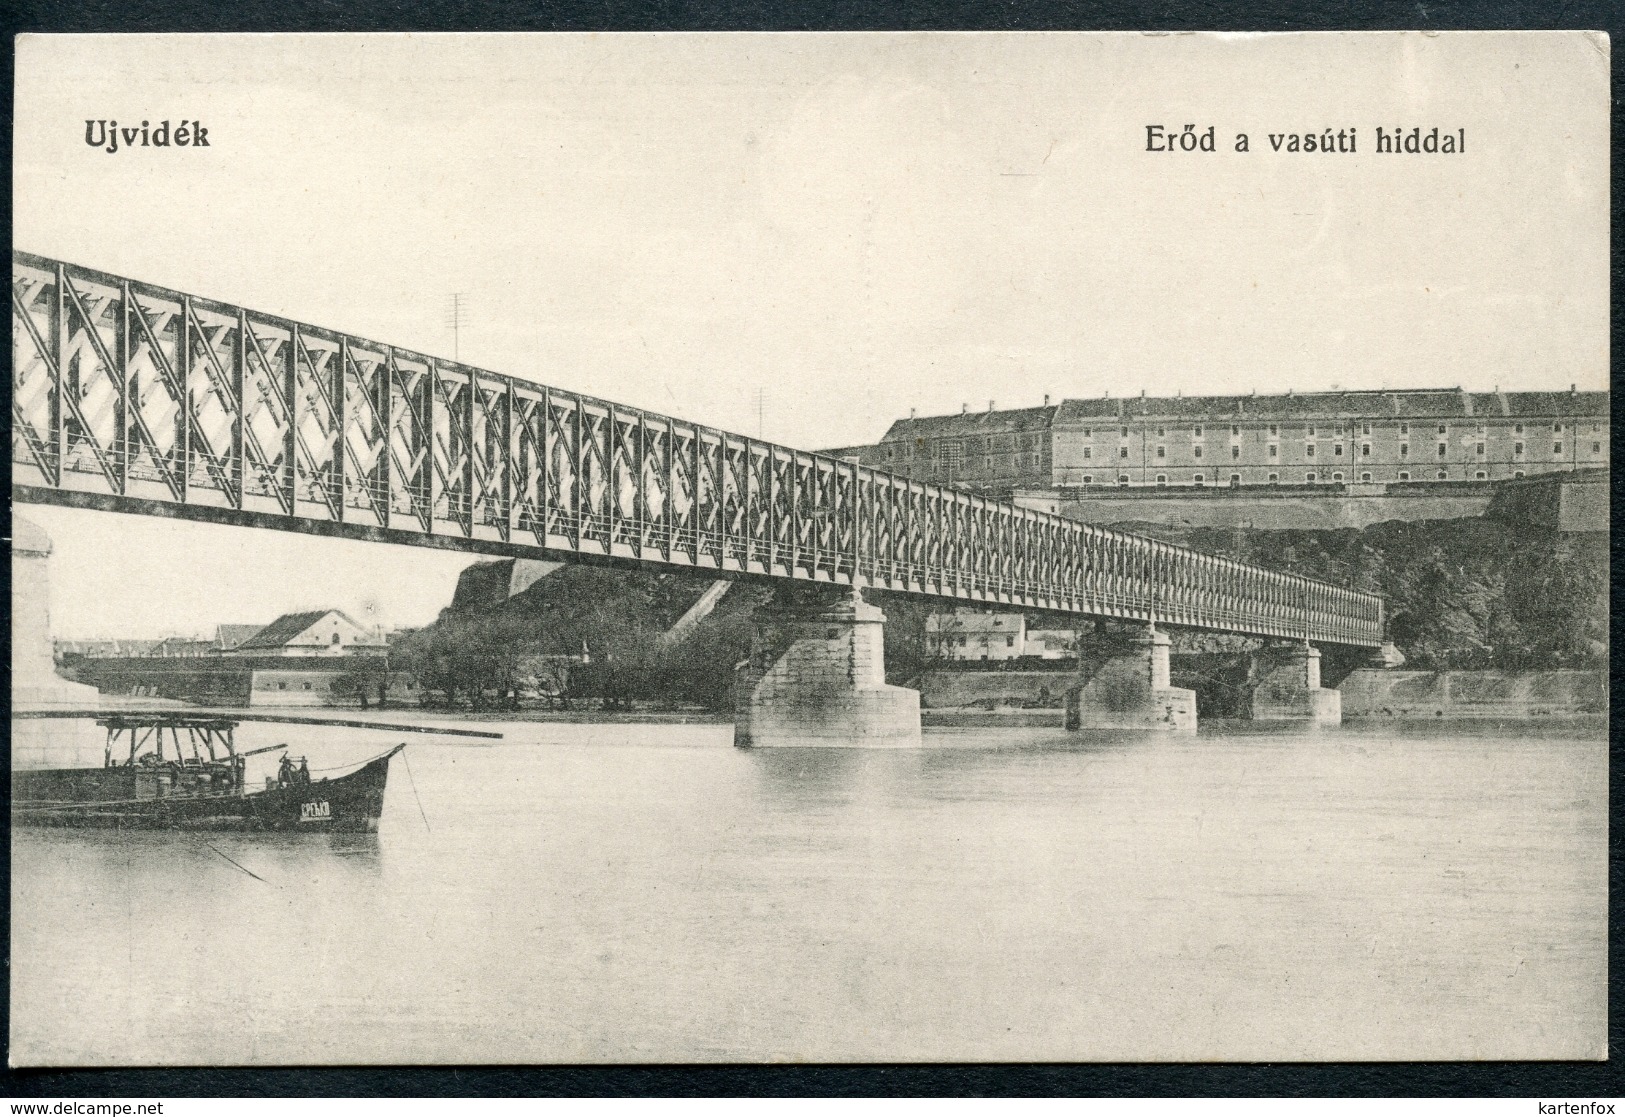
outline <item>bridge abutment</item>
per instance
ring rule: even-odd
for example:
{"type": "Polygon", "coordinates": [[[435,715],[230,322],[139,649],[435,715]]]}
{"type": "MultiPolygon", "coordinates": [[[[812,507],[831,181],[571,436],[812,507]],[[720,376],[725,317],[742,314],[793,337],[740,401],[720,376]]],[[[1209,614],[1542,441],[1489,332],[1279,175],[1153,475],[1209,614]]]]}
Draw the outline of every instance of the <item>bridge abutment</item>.
{"type": "Polygon", "coordinates": [[[755,616],[751,657],[735,676],[735,745],[742,747],[918,747],[922,741],[918,692],[885,683],[883,636],[885,619],[882,610],[862,600],[861,592],[793,584],[776,591],[773,601],[755,616]]]}
{"type": "Polygon", "coordinates": [[[1407,659],[1392,641],[1384,641],[1380,646],[1372,651],[1365,666],[1366,669],[1393,670],[1403,666],[1407,659]]]}
{"type": "Polygon", "coordinates": [[[1170,638],[1151,625],[1140,631],[1129,635],[1093,634],[1079,636],[1079,682],[1067,694],[1065,724],[1067,729],[1151,729],[1163,731],[1193,731],[1198,727],[1195,691],[1170,685],[1170,638]]]}
{"type": "MultiPolygon", "coordinates": [[[[97,708],[100,693],[95,688],[64,679],[56,673],[48,607],[51,540],[38,526],[14,513],[12,520],[11,700],[14,712],[97,708]]],[[[104,757],[105,733],[88,721],[19,719],[11,722],[10,751],[13,770],[71,767],[101,767],[104,757]]]]}
{"type": "Polygon", "coordinates": [[[1251,702],[1251,716],[1254,721],[1305,722],[1320,726],[1335,727],[1341,723],[1341,696],[1336,689],[1322,688],[1320,670],[1321,653],[1306,641],[1289,645],[1266,647],[1257,653],[1254,666],[1254,686],[1251,702]]]}

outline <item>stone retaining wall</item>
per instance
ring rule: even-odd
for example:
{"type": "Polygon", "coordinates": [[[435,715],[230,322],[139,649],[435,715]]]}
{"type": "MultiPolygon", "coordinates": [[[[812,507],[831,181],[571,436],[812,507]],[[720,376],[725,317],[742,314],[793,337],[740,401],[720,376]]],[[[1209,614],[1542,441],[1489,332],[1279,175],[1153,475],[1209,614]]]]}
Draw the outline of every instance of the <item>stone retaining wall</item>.
{"type": "Polygon", "coordinates": [[[1344,718],[1531,718],[1606,713],[1608,704],[1607,682],[1600,671],[1564,670],[1520,672],[1491,670],[1434,672],[1398,670],[1360,669],[1350,674],[1339,687],[1344,718]]]}

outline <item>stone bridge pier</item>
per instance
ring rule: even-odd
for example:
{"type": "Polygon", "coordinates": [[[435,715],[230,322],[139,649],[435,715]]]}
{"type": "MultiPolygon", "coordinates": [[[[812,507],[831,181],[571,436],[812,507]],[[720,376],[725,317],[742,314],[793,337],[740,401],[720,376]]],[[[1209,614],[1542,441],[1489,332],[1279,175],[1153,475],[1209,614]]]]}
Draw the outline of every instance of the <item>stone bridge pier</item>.
{"type": "MultiPolygon", "coordinates": [[[[100,697],[97,689],[64,679],[56,674],[48,606],[51,539],[39,526],[13,513],[12,525],[11,709],[35,711],[96,709],[100,697]]],[[[12,770],[103,766],[106,733],[90,721],[14,719],[10,727],[10,749],[12,770]]]]}
{"type": "Polygon", "coordinates": [[[884,615],[881,609],[863,601],[861,590],[792,583],[777,588],[772,602],[755,612],[751,657],[735,672],[735,744],[741,747],[918,747],[921,743],[919,692],[886,684],[883,645],[884,615]]]}
{"type": "Polygon", "coordinates": [[[1142,729],[1189,732],[1198,728],[1195,691],[1170,685],[1170,638],[1151,624],[1135,632],[1116,634],[1099,631],[1079,634],[1079,673],[1077,683],[1067,693],[1065,724],[1067,729],[1142,729]]]}
{"type": "Polygon", "coordinates": [[[1341,696],[1337,690],[1322,688],[1320,668],[1321,652],[1306,641],[1286,645],[1266,646],[1256,654],[1253,667],[1252,720],[1302,722],[1333,728],[1341,723],[1341,696]]]}

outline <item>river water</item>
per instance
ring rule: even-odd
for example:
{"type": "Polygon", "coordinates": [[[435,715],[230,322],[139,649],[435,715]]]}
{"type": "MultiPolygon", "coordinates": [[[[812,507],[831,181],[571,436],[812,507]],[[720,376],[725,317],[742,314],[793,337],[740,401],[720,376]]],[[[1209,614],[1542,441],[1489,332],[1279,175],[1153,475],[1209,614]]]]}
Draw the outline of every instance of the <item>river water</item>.
{"type": "MultiPolygon", "coordinates": [[[[501,743],[416,739],[395,763],[377,836],[184,835],[20,830],[13,832],[11,1058],[16,1065],[397,1062],[1597,1058],[1605,1053],[1607,752],[1601,727],[1350,727],[1323,733],[1211,725],[1192,738],[1034,729],[927,730],[924,750],[734,750],[726,724],[500,723],[501,743]]],[[[244,724],[240,748],[293,740],[315,768],[363,760],[396,741],[385,733],[244,724]]]]}

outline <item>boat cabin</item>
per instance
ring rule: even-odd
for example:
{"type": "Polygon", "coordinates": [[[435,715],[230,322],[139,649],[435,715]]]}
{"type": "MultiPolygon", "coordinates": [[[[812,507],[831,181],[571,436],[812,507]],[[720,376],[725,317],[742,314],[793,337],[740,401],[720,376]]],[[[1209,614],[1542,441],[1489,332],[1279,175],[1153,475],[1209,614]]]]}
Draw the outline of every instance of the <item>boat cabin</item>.
{"type": "Polygon", "coordinates": [[[164,714],[106,716],[95,720],[107,732],[102,769],[64,769],[13,773],[18,798],[60,801],[106,801],[243,794],[245,761],[235,748],[234,731],[238,722],[209,715],[164,714]]]}

